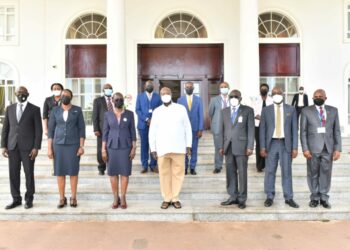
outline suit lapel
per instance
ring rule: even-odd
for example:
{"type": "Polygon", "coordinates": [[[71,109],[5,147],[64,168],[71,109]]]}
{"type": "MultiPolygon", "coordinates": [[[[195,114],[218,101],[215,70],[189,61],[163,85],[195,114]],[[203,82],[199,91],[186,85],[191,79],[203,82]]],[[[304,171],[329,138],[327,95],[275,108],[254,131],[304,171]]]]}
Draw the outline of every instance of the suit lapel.
{"type": "Polygon", "coordinates": [[[284,132],[286,131],[285,126],[286,128],[286,122],[289,111],[288,107],[286,107],[288,106],[284,104],[282,105],[283,107],[283,126],[284,132]]]}
{"type": "MultiPolygon", "coordinates": [[[[24,110],[23,111],[22,115],[19,121],[17,122],[18,124],[22,122],[25,117],[27,116],[30,111],[29,112],[30,107],[30,103],[28,102],[24,110]]],[[[17,105],[15,111],[16,119],[17,121],[17,105]]]]}
{"type": "MultiPolygon", "coordinates": [[[[241,116],[242,112],[242,106],[240,106],[238,110],[238,112],[235,118],[233,125],[233,127],[236,126],[236,125],[238,121],[238,117],[241,116]]],[[[231,106],[230,108],[230,115],[231,113],[231,106]]],[[[232,124],[232,121],[231,122],[232,124]]]]}
{"type": "Polygon", "coordinates": [[[322,125],[321,124],[320,120],[319,113],[315,105],[313,105],[313,109],[315,109],[313,111],[315,118],[318,122],[319,125],[318,126],[322,125]]]}
{"type": "Polygon", "coordinates": [[[102,106],[105,111],[109,110],[108,109],[107,102],[104,96],[102,97],[101,98],[102,106]]]}

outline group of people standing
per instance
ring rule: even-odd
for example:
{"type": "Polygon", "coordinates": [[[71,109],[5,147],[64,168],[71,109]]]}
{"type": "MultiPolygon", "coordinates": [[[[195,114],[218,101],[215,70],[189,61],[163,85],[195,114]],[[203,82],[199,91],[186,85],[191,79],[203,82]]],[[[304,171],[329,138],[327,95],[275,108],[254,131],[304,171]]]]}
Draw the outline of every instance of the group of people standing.
{"type": "MultiPolygon", "coordinates": [[[[264,187],[266,196],[264,205],[268,207],[272,206],[275,194],[275,184],[277,165],[281,166],[283,191],[286,204],[295,208],[300,206],[293,200],[292,173],[292,159],[298,156],[298,117],[301,113],[300,126],[300,137],[303,153],[307,161],[307,180],[311,193],[309,206],[316,207],[319,203],[326,208],[331,208],[328,195],[331,181],[332,163],[340,157],[341,147],[341,139],[338,112],[336,108],[324,104],[327,98],[324,89],[315,90],[313,97],[314,105],[308,107],[308,100],[302,89],[293,100],[294,107],[284,102],[282,89],[278,87],[272,88],[272,96],[268,96],[269,88],[267,84],[260,84],[260,96],[252,108],[241,103],[242,99],[241,92],[237,89],[229,92],[229,84],[223,81],[220,85],[220,95],[211,99],[209,107],[209,113],[215,148],[215,161],[214,174],[221,173],[224,156],[226,161],[227,191],[230,197],[220,204],[224,206],[236,204],[243,210],[246,206],[248,189],[247,180],[248,159],[254,150],[254,137],[256,142],[256,166],[259,173],[265,169],[264,187]]],[[[178,209],[182,207],[179,197],[185,174],[196,175],[198,143],[204,129],[203,105],[200,97],[194,95],[194,85],[191,81],[185,84],[185,95],[174,101],[170,88],[164,87],[160,90],[160,94],[155,93],[152,80],[144,83],[144,92],[139,94],[136,101],[137,127],[141,141],[141,174],[147,173],[148,169],[155,173],[159,173],[161,194],[163,198],[161,208],[166,209],[171,205],[178,209]]],[[[95,99],[93,105],[93,127],[97,140],[97,157],[99,174],[104,176],[106,169],[110,180],[113,197],[112,208],[127,208],[126,196],[129,179],[132,171],[132,162],[136,153],[136,133],[134,113],[125,108],[124,97],[121,93],[114,93],[111,84],[104,84],[103,89],[104,95],[95,99]]],[[[60,197],[57,207],[62,208],[68,204],[65,194],[66,176],[70,176],[71,193],[70,206],[77,207],[77,189],[80,157],[84,154],[85,126],[82,109],[72,104],[73,93],[57,82],[51,85],[52,95],[45,100],[43,115],[44,132],[48,137],[48,157],[52,159],[60,197]]],[[[7,107],[1,138],[2,155],[9,158],[10,180],[11,193],[13,200],[5,209],[11,209],[23,204],[20,192],[20,171],[22,162],[26,177],[25,208],[32,208],[35,190],[34,179],[34,162],[40,148],[43,133],[40,109],[27,101],[29,94],[25,87],[19,87],[16,91],[18,102],[7,107]]]]}

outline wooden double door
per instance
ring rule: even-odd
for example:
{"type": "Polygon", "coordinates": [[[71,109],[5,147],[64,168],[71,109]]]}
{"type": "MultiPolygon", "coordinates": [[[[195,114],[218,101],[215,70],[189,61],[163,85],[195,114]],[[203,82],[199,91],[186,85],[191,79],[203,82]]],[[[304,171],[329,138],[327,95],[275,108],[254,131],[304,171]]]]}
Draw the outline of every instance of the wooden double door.
{"type": "Polygon", "coordinates": [[[162,87],[169,87],[172,91],[172,98],[175,103],[181,95],[184,95],[184,84],[189,81],[194,82],[194,94],[200,96],[203,102],[206,129],[210,129],[210,122],[208,114],[208,109],[210,98],[219,94],[219,85],[223,80],[224,76],[223,65],[223,44],[159,44],[155,45],[141,44],[138,47],[138,88],[139,92],[143,91],[144,82],[148,80],[154,80],[155,89],[158,93],[162,87]]]}

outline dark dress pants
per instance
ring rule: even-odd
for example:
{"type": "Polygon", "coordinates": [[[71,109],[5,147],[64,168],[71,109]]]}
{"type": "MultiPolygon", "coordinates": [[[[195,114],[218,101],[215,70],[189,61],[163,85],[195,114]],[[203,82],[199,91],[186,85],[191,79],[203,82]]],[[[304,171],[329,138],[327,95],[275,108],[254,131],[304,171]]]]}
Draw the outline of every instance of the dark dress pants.
{"type": "Polygon", "coordinates": [[[265,167],[265,158],[261,157],[260,154],[260,149],[259,132],[259,127],[255,127],[255,132],[256,150],[256,167],[258,171],[262,171],[265,167]]]}
{"type": "Polygon", "coordinates": [[[35,160],[31,160],[29,155],[32,151],[20,151],[17,147],[13,150],[9,150],[9,168],[10,186],[11,194],[13,198],[13,201],[18,202],[22,201],[20,190],[21,170],[21,163],[23,164],[23,168],[25,173],[26,185],[25,202],[33,202],[33,196],[35,192],[34,171],[34,166],[35,160]]]}
{"type": "Polygon", "coordinates": [[[99,171],[103,171],[103,173],[106,169],[106,165],[102,158],[102,136],[98,136],[97,139],[97,159],[99,166],[98,164],[98,169],[99,171]]]}

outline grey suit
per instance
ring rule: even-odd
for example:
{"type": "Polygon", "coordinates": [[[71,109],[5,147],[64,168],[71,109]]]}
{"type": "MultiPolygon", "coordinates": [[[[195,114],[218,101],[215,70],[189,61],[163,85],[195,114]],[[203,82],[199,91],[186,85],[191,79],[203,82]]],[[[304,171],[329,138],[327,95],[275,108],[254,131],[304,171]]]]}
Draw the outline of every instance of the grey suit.
{"type": "Polygon", "coordinates": [[[292,150],[297,150],[298,146],[298,133],[297,116],[295,108],[287,104],[283,104],[284,116],[283,115],[284,127],[284,139],[273,139],[273,135],[275,130],[275,118],[274,105],[266,106],[262,111],[260,126],[259,130],[260,136],[260,145],[261,149],[266,149],[268,153],[266,164],[264,188],[268,199],[274,199],[275,193],[275,183],[277,166],[279,160],[280,162],[282,174],[282,182],[284,197],[286,200],[293,199],[292,176],[292,172],[291,168],[292,158],[291,156],[292,150]]]}
{"type": "Polygon", "coordinates": [[[230,200],[234,200],[238,199],[239,203],[244,203],[247,198],[247,177],[248,157],[246,154],[247,149],[254,150],[254,135],[255,131],[254,118],[254,110],[248,106],[240,105],[238,109],[236,117],[232,124],[232,120],[231,107],[223,109],[220,120],[220,148],[224,149],[226,164],[227,191],[230,196],[230,200]]]}
{"type": "Polygon", "coordinates": [[[307,160],[307,179],[311,195],[311,200],[318,200],[320,199],[326,201],[329,199],[328,193],[330,189],[333,159],[333,152],[337,151],[341,152],[341,135],[337,108],[331,106],[325,105],[326,117],[325,133],[318,133],[318,129],[321,125],[318,111],[314,105],[303,108],[301,114],[300,133],[300,137],[303,151],[310,151],[312,154],[312,158],[307,160]]]}
{"type": "Polygon", "coordinates": [[[223,159],[219,152],[220,146],[220,140],[219,136],[220,130],[220,119],[222,108],[222,99],[221,95],[218,95],[218,96],[211,98],[209,106],[209,116],[211,120],[211,131],[213,135],[214,144],[215,148],[215,169],[221,170],[222,169],[223,159]]]}

